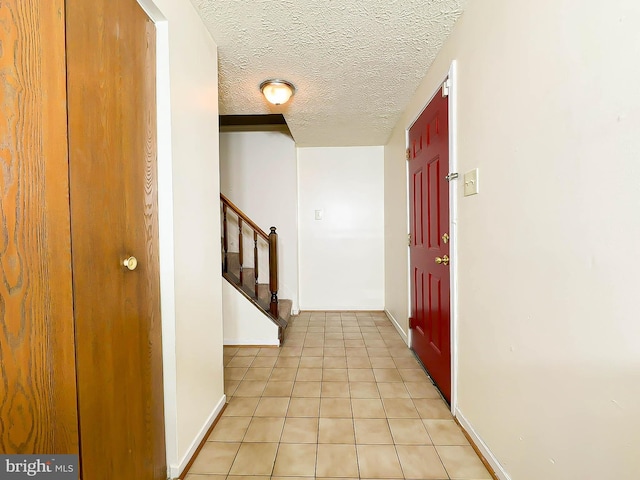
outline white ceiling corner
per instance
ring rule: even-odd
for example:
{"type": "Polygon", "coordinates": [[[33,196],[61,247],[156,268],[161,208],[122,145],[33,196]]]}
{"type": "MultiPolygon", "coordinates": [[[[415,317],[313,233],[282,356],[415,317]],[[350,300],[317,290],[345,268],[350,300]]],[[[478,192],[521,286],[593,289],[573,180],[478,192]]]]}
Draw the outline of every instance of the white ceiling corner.
{"type": "Polygon", "coordinates": [[[321,146],[384,145],[397,121],[461,14],[466,0],[192,0],[219,48],[219,93],[220,115],[283,113],[298,146],[321,146]],[[287,106],[271,108],[262,97],[258,87],[266,78],[281,78],[292,82],[298,89],[287,106]]]}

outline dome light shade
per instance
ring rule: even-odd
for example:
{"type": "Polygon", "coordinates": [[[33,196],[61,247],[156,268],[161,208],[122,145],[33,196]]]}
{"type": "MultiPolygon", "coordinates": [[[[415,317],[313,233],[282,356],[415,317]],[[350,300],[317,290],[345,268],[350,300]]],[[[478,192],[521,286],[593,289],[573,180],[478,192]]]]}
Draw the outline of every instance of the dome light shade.
{"type": "Polygon", "coordinates": [[[287,102],[295,92],[295,87],[288,81],[276,79],[270,79],[272,80],[267,80],[261,83],[260,88],[261,91],[267,100],[274,105],[281,105],[287,102]]]}

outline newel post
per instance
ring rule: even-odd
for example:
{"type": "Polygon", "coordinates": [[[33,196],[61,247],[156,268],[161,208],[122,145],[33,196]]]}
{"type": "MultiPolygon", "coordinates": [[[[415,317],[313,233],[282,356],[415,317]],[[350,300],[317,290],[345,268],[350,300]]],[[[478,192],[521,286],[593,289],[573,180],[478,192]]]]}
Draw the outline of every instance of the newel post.
{"type": "Polygon", "coordinates": [[[271,227],[269,237],[269,287],[271,295],[270,306],[270,312],[273,317],[278,318],[278,300],[277,296],[278,286],[278,269],[277,246],[277,242],[278,236],[276,232],[276,227],[271,227]]]}

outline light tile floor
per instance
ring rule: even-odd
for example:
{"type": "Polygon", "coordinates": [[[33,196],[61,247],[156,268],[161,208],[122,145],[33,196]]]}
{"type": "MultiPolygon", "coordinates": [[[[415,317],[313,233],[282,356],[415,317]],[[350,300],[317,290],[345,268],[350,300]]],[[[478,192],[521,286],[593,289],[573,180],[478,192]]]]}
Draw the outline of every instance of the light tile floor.
{"type": "Polygon", "coordinates": [[[452,418],[448,408],[426,374],[383,312],[304,312],[292,319],[282,348],[244,348],[224,347],[225,389],[229,404],[191,468],[186,480],[252,480],[309,478],[376,479],[436,479],[484,480],[492,478],[452,418]]]}

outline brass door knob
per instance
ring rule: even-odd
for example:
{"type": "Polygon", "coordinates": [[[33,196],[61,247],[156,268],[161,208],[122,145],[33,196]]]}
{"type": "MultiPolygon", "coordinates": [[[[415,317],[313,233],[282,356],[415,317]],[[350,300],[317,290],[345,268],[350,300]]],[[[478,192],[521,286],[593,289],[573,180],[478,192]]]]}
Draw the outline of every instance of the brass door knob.
{"type": "Polygon", "coordinates": [[[130,256],[123,261],[123,265],[129,270],[135,270],[138,264],[136,257],[132,256],[130,256]]]}
{"type": "Polygon", "coordinates": [[[444,257],[436,257],[435,259],[435,263],[439,264],[448,265],[450,260],[448,256],[446,255],[442,256],[444,257]]]}

